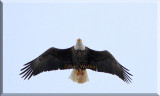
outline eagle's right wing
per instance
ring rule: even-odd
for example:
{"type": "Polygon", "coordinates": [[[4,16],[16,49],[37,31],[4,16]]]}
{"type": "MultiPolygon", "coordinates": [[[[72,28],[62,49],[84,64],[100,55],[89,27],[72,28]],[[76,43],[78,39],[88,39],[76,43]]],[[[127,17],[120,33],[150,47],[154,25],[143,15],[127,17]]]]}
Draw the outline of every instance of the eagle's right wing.
{"type": "Polygon", "coordinates": [[[72,62],[72,47],[67,49],[61,49],[53,48],[54,47],[50,48],[42,54],[40,56],[24,65],[25,67],[21,69],[22,73],[19,74],[22,75],[23,73],[22,79],[24,76],[24,79],[28,78],[28,79],[32,78],[30,77],[33,76],[45,71],[57,70],[59,69],[63,70],[64,69],[69,69],[64,66],[69,65],[73,65],[72,62]]]}
{"type": "Polygon", "coordinates": [[[120,64],[118,62],[113,56],[110,52],[106,51],[96,51],[88,48],[88,56],[89,60],[88,58],[89,64],[93,65],[91,66],[96,66],[96,69],[90,69],[95,71],[109,73],[113,75],[116,75],[124,81],[128,83],[132,81],[130,80],[132,80],[130,76],[134,76],[128,72],[129,70],[120,64]]]}

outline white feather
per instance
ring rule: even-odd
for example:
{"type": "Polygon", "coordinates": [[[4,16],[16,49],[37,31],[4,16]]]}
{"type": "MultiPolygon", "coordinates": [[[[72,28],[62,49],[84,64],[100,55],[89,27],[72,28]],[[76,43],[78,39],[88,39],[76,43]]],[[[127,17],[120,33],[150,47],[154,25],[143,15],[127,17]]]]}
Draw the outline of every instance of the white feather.
{"type": "Polygon", "coordinates": [[[74,47],[75,50],[85,50],[85,46],[83,45],[82,41],[77,41],[75,46],[74,47]]]}
{"type": "Polygon", "coordinates": [[[69,78],[73,81],[81,84],[86,82],[89,81],[87,73],[86,69],[85,72],[82,76],[82,74],[77,75],[76,70],[77,69],[73,69],[69,78]]]}

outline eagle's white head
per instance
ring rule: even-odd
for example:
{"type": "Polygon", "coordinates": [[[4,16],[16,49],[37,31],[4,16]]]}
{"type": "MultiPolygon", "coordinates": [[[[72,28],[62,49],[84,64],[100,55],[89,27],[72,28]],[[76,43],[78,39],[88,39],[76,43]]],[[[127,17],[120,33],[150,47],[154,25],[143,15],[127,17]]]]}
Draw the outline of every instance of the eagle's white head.
{"type": "Polygon", "coordinates": [[[85,50],[85,46],[83,44],[81,39],[79,38],[78,38],[75,46],[74,47],[75,50],[85,50]]]}

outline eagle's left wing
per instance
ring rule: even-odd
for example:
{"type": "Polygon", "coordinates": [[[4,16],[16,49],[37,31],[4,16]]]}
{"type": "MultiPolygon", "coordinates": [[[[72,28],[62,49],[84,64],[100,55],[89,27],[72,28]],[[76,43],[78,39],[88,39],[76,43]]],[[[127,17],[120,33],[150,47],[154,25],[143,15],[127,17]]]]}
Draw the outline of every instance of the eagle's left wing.
{"type": "Polygon", "coordinates": [[[72,62],[72,46],[71,48],[63,49],[58,49],[53,47],[51,48],[50,48],[42,54],[33,60],[29,62],[24,65],[25,67],[20,70],[23,72],[19,74],[22,75],[23,73],[22,79],[24,76],[24,79],[28,78],[28,79],[32,78],[30,77],[38,74],[42,72],[48,71],[62,69],[60,70],[66,69],[70,69],[69,67],[65,67],[66,65],[70,65],[74,64],[72,62]]]}
{"type": "Polygon", "coordinates": [[[113,56],[112,54],[107,51],[97,51],[87,48],[88,52],[88,63],[92,65],[92,66],[96,66],[96,68],[95,69],[91,69],[90,67],[90,69],[95,71],[102,72],[110,73],[111,74],[116,75],[124,81],[128,83],[131,82],[132,78],[131,80],[130,76],[134,76],[128,72],[126,71],[130,71],[129,70],[117,62],[117,61],[113,56]]]}

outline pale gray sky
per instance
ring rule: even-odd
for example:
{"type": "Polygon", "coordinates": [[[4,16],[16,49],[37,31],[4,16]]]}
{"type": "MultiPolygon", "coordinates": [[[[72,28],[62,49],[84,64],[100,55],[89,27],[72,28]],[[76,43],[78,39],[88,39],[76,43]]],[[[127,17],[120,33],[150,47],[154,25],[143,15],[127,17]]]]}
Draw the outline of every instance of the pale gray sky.
{"type": "Polygon", "coordinates": [[[4,3],[4,31],[3,35],[4,39],[3,44],[4,54],[3,58],[4,68],[4,79],[3,77],[4,85],[3,93],[116,93],[156,93],[157,85],[157,64],[156,59],[157,55],[156,36],[156,26],[157,22],[156,5],[155,3],[4,3]],[[24,80],[19,76],[20,70],[24,64],[32,60],[38,56],[50,47],[65,48],[71,47],[76,43],[76,39],[80,37],[85,45],[95,50],[107,50],[112,53],[119,62],[124,66],[129,69],[134,76],[132,78],[134,83],[127,84],[117,77],[118,76],[108,74],[95,72],[90,70],[87,70],[90,81],[86,83],[81,85],[73,82],[68,78],[72,70],[57,71],[53,71],[42,73],[34,77],[29,80],[24,80]]]}

